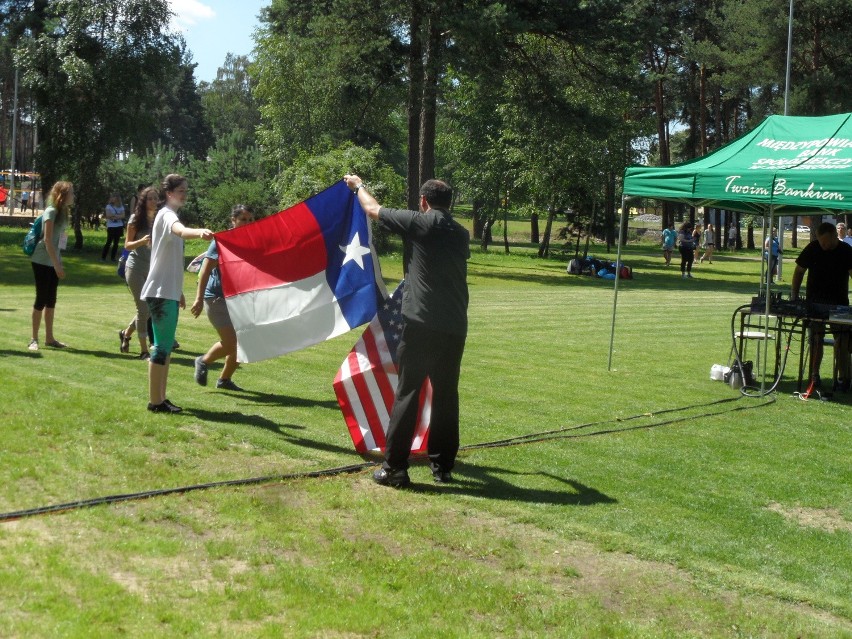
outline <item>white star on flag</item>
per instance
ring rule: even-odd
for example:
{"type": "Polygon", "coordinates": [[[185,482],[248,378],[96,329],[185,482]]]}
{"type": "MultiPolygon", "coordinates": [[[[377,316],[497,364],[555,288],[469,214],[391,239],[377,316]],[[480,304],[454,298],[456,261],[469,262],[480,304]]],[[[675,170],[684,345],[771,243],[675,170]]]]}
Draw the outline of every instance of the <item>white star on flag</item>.
{"type": "Polygon", "coordinates": [[[363,256],[370,254],[370,248],[367,246],[361,246],[359,234],[356,232],[351,242],[346,246],[339,246],[340,250],[344,252],[345,254],[342,264],[343,265],[350,261],[355,261],[362,270],[364,269],[363,256]]]}

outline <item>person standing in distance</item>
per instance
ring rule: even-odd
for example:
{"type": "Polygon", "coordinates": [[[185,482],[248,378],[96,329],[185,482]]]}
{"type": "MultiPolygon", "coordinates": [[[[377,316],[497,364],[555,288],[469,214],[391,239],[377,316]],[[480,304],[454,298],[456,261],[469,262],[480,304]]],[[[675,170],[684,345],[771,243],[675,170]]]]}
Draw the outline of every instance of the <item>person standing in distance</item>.
{"type": "Polygon", "coordinates": [[[666,229],[663,230],[662,235],[662,247],[664,255],[665,266],[669,266],[671,261],[672,253],[676,243],[677,237],[677,232],[674,227],[674,222],[671,222],[666,229]]]}
{"type": "Polygon", "coordinates": [[[773,227],[770,237],[767,237],[764,244],[764,257],[768,262],[768,267],[770,274],[770,282],[774,282],[777,272],[778,263],[783,252],[780,248],[780,244],[777,235],[777,230],[773,227]]]}
{"type": "Polygon", "coordinates": [[[165,204],[157,213],[151,232],[151,256],[149,273],[140,294],[147,304],[151,315],[153,328],[153,346],[150,351],[149,370],[149,397],[148,410],[153,412],[178,413],[183,410],[166,399],[166,391],[170,359],[178,320],[178,308],[185,308],[185,299],[182,291],[184,276],[184,239],[194,239],[213,240],[213,234],[210,230],[187,228],[179,219],[177,211],[185,204],[187,197],[187,181],[182,175],[168,174],[161,185],[165,196],[165,204]]]}
{"type": "Polygon", "coordinates": [[[678,246],[681,257],[681,263],[680,267],[683,278],[692,278],[691,272],[694,259],[694,253],[695,245],[693,241],[693,229],[692,225],[689,221],[685,221],[680,227],[678,235],[678,246]]]}
{"type": "Polygon", "coordinates": [[[107,239],[102,250],[102,261],[106,261],[106,257],[109,252],[111,261],[115,262],[117,253],[118,245],[123,233],[125,214],[125,210],[118,193],[113,193],[108,203],[105,208],[104,216],[106,221],[107,233],[107,239]]]}
{"type": "Polygon", "coordinates": [[[405,286],[402,305],[404,324],[398,349],[399,377],[386,438],[385,462],[373,475],[375,483],[396,487],[409,485],[408,460],[415,432],[420,390],[426,378],[430,378],[433,393],[428,442],[428,454],[434,481],[439,483],[450,482],[459,446],[459,401],[458,384],[467,331],[467,310],[469,297],[466,279],[470,237],[468,231],[453,219],[449,211],[453,191],[444,181],[428,180],[420,188],[419,211],[390,209],[381,206],[367,190],[359,175],[344,175],[345,184],[354,192],[366,214],[390,231],[401,235],[405,243],[404,262],[405,286]]]}

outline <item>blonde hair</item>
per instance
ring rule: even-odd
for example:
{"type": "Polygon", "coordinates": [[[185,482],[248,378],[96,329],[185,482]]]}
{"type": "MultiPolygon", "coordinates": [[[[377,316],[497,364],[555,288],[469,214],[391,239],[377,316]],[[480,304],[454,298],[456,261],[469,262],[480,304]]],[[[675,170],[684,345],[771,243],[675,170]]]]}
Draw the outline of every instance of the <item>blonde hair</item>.
{"type": "Polygon", "coordinates": [[[73,190],[73,183],[66,181],[57,181],[52,187],[48,197],[48,204],[54,206],[61,215],[65,214],[69,205],[68,201],[73,190]]]}

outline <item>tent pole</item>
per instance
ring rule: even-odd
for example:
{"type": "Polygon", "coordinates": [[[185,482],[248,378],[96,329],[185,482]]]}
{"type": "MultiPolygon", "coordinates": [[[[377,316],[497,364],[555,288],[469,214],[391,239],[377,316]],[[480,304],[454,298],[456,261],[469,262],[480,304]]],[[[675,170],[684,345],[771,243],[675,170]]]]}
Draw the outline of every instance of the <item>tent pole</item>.
{"type": "Polygon", "coordinates": [[[623,232],[625,228],[624,221],[625,219],[627,198],[623,193],[622,198],[621,213],[619,223],[619,230],[617,238],[617,253],[614,286],[613,308],[611,326],[611,332],[607,370],[612,371],[612,361],[616,315],[618,292],[621,268],[621,252],[623,240],[623,232]]]}
{"type": "Polygon", "coordinates": [[[759,284],[758,297],[764,294],[764,285],[772,275],[767,275],[767,272],[771,270],[769,268],[770,258],[769,251],[771,251],[771,241],[768,248],[766,242],[767,239],[766,212],[761,216],[762,226],[762,234],[760,247],[761,265],[759,284]]]}
{"type": "MultiPolygon", "coordinates": [[[[774,205],[770,204],[769,209],[769,225],[768,230],[769,243],[767,259],[766,278],[766,289],[764,320],[764,338],[762,342],[764,370],[768,365],[768,353],[769,331],[772,271],[768,266],[771,262],[772,242],[772,233],[774,218],[774,205]]],[[[761,374],[760,395],[765,396],[765,374],[761,374]]],[[[778,259],[779,279],[780,277],[780,262],[783,256],[779,253],[778,259]]],[[[767,232],[764,232],[765,237],[767,232]]],[[[781,339],[779,334],[778,339],[781,339]]]]}

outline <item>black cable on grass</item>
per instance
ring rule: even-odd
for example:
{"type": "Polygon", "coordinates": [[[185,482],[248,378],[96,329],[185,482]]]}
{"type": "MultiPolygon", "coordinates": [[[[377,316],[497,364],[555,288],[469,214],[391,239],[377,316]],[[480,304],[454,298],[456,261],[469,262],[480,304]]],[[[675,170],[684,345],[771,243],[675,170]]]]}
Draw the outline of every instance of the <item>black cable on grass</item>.
{"type": "MultiPolygon", "coordinates": [[[[162,489],[107,496],[4,513],[0,514],[0,523],[34,516],[104,505],[216,488],[263,484],[295,479],[316,478],[355,473],[376,465],[377,461],[319,470],[206,483],[166,489],[162,489]]],[[[556,439],[588,437],[657,427],[682,422],[700,417],[708,417],[770,405],[776,401],[774,397],[759,405],[744,405],[720,411],[699,413],[627,428],[615,428],[579,433],[575,431],[615,422],[626,422],[659,415],[681,412],[741,400],[741,396],[715,401],[608,420],[593,422],[499,440],[460,447],[459,452],[483,449],[528,444],[556,439]]]]}
{"type": "Polygon", "coordinates": [[[40,507],[0,514],[0,522],[13,520],[32,516],[78,509],[95,506],[176,494],[180,494],[205,489],[270,483],[292,479],[312,478],[358,472],[374,465],[374,461],[358,464],[314,471],[214,482],[167,489],[161,489],[132,493],[114,495],[40,507]]]}
{"type": "Polygon", "coordinates": [[[614,422],[624,422],[671,413],[679,412],[741,400],[742,396],[732,397],[710,402],[640,414],[627,417],[605,420],[530,434],[487,443],[473,444],[461,447],[459,451],[505,446],[543,441],[562,438],[572,438],[585,437],[644,429],[671,424],[699,417],[706,417],[768,405],[776,401],[774,397],[760,406],[743,406],[711,413],[706,412],[670,420],[654,422],[650,424],[626,428],[615,428],[572,435],[566,433],[614,422]]]}

